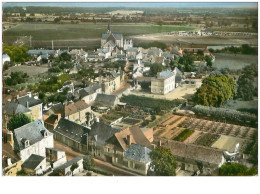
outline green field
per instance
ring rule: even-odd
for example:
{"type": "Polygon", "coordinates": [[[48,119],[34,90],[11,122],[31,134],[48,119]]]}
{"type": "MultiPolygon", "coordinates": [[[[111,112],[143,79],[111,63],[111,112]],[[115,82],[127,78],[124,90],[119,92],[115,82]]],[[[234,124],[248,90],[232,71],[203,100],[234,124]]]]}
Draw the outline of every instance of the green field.
{"type": "MultiPolygon", "coordinates": [[[[33,40],[47,40],[45,41],[52,40],[71,40],[93,38],[100,38],[102,33],[105,33],[107,30],[107,24],[45,24],[37,23],[35,24],[21,24],[15,27],[8,30],[4,31],[4,39],[8,39],[13,38],[17,36],[30,36],[31,34],[33,40]]],[[[185,26],[165,25],[159,26],[161,25],[143,24],[116,24],[111,26],[111,28],[114,33],[121,33],[125,36],[157,33],[166,32],[187,30],[185,31],[197,29],[195,27],[185,26]]]]}

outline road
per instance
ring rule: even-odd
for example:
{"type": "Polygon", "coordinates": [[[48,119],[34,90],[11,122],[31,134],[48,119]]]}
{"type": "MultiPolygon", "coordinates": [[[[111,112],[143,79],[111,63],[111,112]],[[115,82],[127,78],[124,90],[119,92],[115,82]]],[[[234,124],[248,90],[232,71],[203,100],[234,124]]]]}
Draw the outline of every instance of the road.
{"type": "MultiPolygon", "coordinates": [[[[94,159],[95,168],[100,170],[114,174],[114,176],[139,176],[139,175],[125,170],[114,166],[112,164],[96,159],[94,159]]],[[[70,160],[77,156],[82,155],[84,154],[75,151],[71,149],[71,148],[56,141],[54,141],[54,147],[65,151],[67,159],[68,160],[70,160]]]]}
{"type": "Polygon", "coordinates": [[[109,163],[96,159],[94,159],[95,168],[111,173],[115,175],[116,176],[140,176],[140,175],[130,172],[120,168],[116,167],[109,163]]]}

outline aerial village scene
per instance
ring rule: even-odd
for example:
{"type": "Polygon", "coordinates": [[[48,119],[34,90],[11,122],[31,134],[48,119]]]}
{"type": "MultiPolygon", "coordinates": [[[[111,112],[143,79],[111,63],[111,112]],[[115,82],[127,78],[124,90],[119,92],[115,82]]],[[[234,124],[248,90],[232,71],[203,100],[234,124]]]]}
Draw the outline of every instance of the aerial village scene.
{"type": "Polygon", "coordinates": [[[176,3],[60,3],[7,2],[2,5],[2,176],[258,176],[258,3],[185,3],[180,6],[176,3]]]}

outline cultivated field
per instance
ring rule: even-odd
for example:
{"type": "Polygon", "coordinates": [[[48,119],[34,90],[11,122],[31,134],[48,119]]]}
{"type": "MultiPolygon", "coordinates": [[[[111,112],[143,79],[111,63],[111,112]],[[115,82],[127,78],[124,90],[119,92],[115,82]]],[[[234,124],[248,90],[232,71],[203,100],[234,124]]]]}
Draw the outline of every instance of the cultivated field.
{"type": "Polygon", "coordinates": [[[207,45],[240,45],[244,44],[257,45],[258,41],[257,36],[240,37],[236,37],[228,36],[230,37],[218,36],[192,36],[194,37],[188,36],[181,36],[162,34],[146,34],[148,35],[144,35],[138,36],[136,35],[131,37],[135,43],[141,42],[158,41],[163,42],[169,44],[181,44],[186,45],[197,44],[202,45],[200,44],[207,45]]]}
{"type": "Polygon", "coordinates": [[[251,55],[233,54],[220,53],[216,53],[214,54],[216,58],[214,63],[213,66],[219,69],[223,68],[227,68],[235,70],[240,69],[241,69],[246,66],[252,64],[257,64],[258,62],[258,56],[256,55],[251,55]]]}
{"type": "MultiPolygon", "coordinates": [[[[101,38],[101,34],[107,32],[107,24],[39,24],[22,24],[14,28],[6,30],[4,33],[5,40],[9,37],[24,36],[30,36],[31,34],[33,40],[72,40],[76,39],[101,38]]],[[[116,24],[111,26],[111,30],[115,33],[121,33],[125,36],[144,34],[149,34],[167,32],[186,30],[186,31],[195,29],[195,27],[185,26],[162,25],[162,26],[158,25],[148,24],[116,24]]]]}
{"type": "Polygon", "coordinates": [[[10,67],[7,71],[6,69],[5,73],[10,74],[12,72],[21,71],[28,74],[29,76],[33,76],[44,73],[48,71],[48,67],[32,66],[26,66],[22,65],[24,66],[16,66],[10,67]]]}

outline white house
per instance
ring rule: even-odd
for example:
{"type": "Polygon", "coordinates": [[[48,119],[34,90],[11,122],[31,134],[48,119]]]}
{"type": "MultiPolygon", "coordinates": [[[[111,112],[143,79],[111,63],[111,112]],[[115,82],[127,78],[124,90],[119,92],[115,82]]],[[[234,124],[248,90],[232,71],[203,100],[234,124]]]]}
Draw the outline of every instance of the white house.
{"type": "Polygon", "coordinates": [[[3,54],[2,57],[2,63],[5,64],[6,62],[10,62],[10,58],[9,55],[5,54],[3,54]]]}
{"type": "Polygon", "coordinates": [[[174,90],[175,88],[175,73],[169,70],[165,70],[161,72],[158,72],[156,77],[151,79],[151,93],[158,94],[162,94],[164,95],[174,90]]]}
{"type": "Polygon", "coordinates": [[[36,120],[34,121],[14,130],[14,137],[10,137],[14,139],[14,149],[20,157],[23,162],[26,160],[33,154],[45,157],[46,148],[54,147],[53,134],[47,130],[41,120],[36,120]]]}

